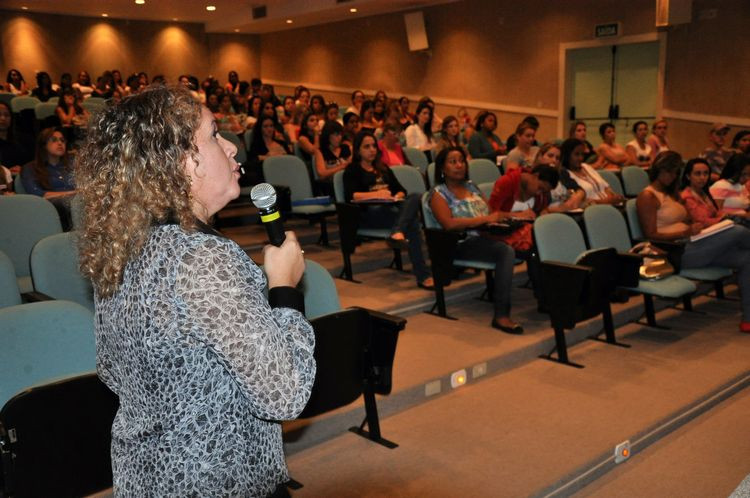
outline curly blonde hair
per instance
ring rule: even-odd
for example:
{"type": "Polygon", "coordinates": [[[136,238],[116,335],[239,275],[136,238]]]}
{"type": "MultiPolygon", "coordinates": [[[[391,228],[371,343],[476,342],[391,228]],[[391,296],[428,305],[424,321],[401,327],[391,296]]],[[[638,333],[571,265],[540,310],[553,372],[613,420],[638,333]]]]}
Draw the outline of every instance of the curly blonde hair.
{"type": "Polygon", "coordinates": [[[188,156],[196,160],[198,152],[194,139],[201,117],[201,107],[185,89],[162,87],[148,89],[107,108],[92,120],[86,142],[79,152],[74,172],[78,194],[83,206],[81,235],[79,239],[80,267],[82,274],[90,278],[99,296],[105,298],[112,296],[121,284],[125,267],[130,260],[139,254],[148,237],[152,225],[174,219],[184,229],[191,231],[196,228],[196,218],[191,210],[190,179],[184,168],[188,156]]]}

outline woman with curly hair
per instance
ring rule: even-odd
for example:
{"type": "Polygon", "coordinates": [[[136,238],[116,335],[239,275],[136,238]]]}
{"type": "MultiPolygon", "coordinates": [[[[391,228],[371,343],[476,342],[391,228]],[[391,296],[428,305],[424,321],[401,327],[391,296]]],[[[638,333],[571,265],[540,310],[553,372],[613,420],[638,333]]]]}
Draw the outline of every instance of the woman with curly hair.
{"type": "Polygon", "coordinates": [[[284,483],[289,479],[283,453],[280,420],[295,418],[306,405],[315,375],[313,330],[300,311],[304,297],[294,288],[305,269],[300,248],[291,231],[282,245],[264,249],[266,278],[239,246],[209,227],[210,218],[239,193],[239,166],[235,161],[236,147],[219,135],[211,112],[194,101],[185,88],[150,87],[95,116],[75,174],[83,206],[80,246],[81,270],[95,285],[97,368],[99,377],[119,396],[120,406],[112,427],[112,465],[115,496],[252,496],[285,495],[284,483]],[[263,295],[267,283],[270,289],[268,300],[263,295]]]}

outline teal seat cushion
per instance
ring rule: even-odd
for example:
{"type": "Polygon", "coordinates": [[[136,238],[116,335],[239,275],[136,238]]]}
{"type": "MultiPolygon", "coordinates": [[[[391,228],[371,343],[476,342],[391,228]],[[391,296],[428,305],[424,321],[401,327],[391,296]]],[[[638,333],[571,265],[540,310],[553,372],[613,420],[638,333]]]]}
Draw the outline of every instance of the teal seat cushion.
{"type": "Polygon", "coordinates": [[[33,292],[34,290],[32,279],[30,275],[28,276],[17,277],[17,282],[20,293],[24,293],[33,292]]]}
{"type": "Polygon", "coordinates": [[[629,288],[640,293],[652,295],[659,297],[670,298],[678,298],[696,291],[696,287],[693,282],[682,277],[673,275],[660,280],[651,281],[641,280],[638,286],[629,288]]]}
{"type": "Polygon", "coordinates": [[[731,276],[733,272],[730,268],[718,267],[705,267],[701,268],[697,268],[683,269],[679,275],[689,279],[701,281],[714,281],[723,279],[731,276]]]}
{"type": "Polygon", "coordinates": [[[491,271],[495,269],[495,264],[482,261],[470,260],[457,259],[453,261],[453,265],[461,267],[474,268],[482,270],[489,270],[491,271]]]}
{"type": "Polygon", "coordinates": [[[359,236],[377,238],[382,238],[384,239],[390,237],[393,229],[387,228],[361,228],[357,230],[357,235],[359,236]]]}

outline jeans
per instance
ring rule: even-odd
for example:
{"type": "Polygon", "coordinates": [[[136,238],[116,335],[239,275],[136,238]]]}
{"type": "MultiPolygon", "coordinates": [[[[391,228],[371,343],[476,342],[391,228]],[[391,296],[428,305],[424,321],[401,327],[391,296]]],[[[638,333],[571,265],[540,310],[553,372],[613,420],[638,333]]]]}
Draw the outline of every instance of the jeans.
{"type": "Polygon", "coordinates": [[[481,261],[495,264],[493,297],[495,318],[510,317],[512,283],[515,254],[514,249],[505,243],[478,236],[472,236],[460,243],[457,249],[456,258],[481,261]]]}
{"type": "Polygon", "coordinates": [[[716,266],[729,267],[738,271],[738,281],[741,298],[741,305],[743,321],[750,321],[750,229],[736,225],[731,228],[717,234],[695,242],[690,242],[686,245],[684,254],[682,256],[682,268],[700,268],[706,266],[716,266]]]}
{"type": "Polygon", "coordinates": [[[366,206],[361,215],[360,222],[363,227],[372,228],[391,228],[393,233],[402,232],[408,240],[408,252],[412,265],[412,271],[419,284],[431,276],[429,268],[426,264],[422,251],[420,222],[418,213],[421,208],[421,194],[408,194],[403,201],[395,205],[387,204],[366,206]]]}

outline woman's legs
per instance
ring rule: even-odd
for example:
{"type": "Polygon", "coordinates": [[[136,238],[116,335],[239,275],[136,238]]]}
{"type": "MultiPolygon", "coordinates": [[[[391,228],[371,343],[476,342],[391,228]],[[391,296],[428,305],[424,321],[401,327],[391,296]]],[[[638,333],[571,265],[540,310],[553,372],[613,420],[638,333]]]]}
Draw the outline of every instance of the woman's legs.
{"type": "Polygon", "coordinates": [[[470,237],[458,245],[456,257],[462,259],[469,259],[488,262],[495,264],[493,297],[494,297],[494,319],[509,318],[510,314],[513,271],[515,252],[510,246],[502,242],[480,237],[470,237]]]}
{"type": "Polygon", "coordinates": [[[738,270],[738,281],[740,292],[743,321],[750,321],[750,230],[739,225],[712,236],[696,242],[687,244],[682,259],[682,266],[686,268],[698,268],[706,266],[720,266],[732,268],[738,270]]]}

